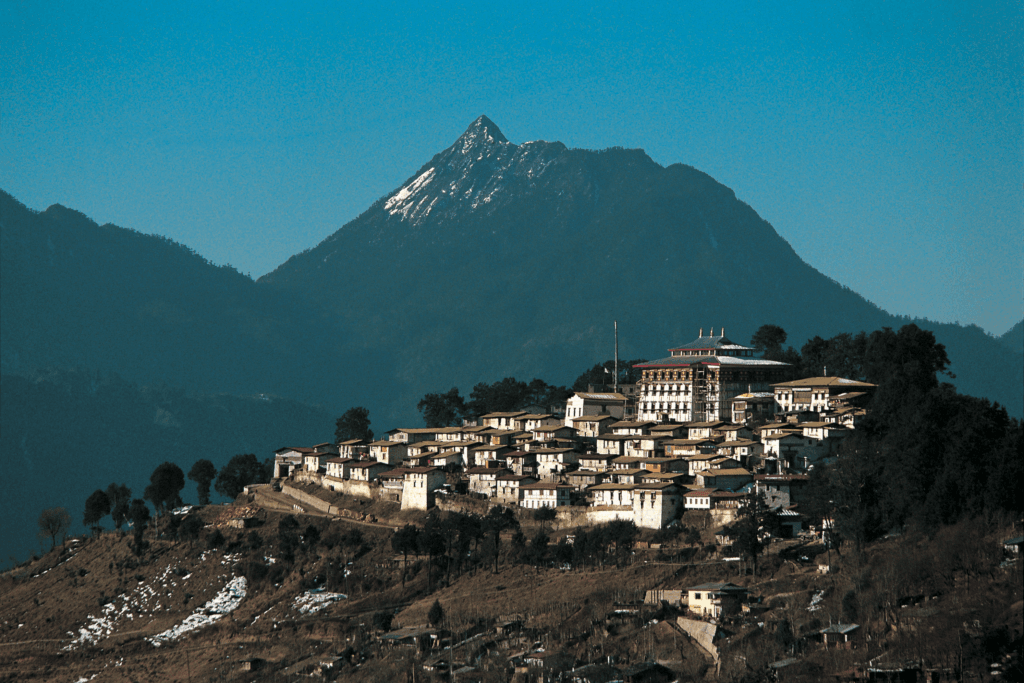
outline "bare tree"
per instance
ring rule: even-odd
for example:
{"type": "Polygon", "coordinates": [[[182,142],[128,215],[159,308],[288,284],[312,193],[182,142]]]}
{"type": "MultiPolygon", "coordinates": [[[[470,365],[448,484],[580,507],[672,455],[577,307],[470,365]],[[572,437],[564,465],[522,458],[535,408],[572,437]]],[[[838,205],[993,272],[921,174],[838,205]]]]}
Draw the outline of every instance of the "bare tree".
{"type": "Polygon", "coordinates": [[[69,513],[62,507],[44,509],[38,520],[39,530],[38,535],[40,539],[50,538],[51,542],[51,551],[55,546],[58,535],[62,542],[71,526],[71,518],[69,513]]]}

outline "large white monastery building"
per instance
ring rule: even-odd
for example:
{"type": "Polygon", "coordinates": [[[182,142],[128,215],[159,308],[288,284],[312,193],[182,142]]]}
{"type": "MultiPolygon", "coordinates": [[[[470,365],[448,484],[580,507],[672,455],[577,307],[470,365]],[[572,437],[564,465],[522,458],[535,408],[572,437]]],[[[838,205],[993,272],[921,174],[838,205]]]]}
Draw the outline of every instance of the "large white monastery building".
{"type": "Polygon", "coordinates": [[[711,329],[706,337],[701,329],[698,338],[687,344],[669,350],[669,357],[634,366],[642,371],[636,419],[661,422],[699,422],[731,419],[731,399],[747,392],[772,392],[772,384],[789,380],[792,368],[789,364],[754,357],[755,349],[734,343],[725,337],[723,328],[718,336],[711,329]]]}

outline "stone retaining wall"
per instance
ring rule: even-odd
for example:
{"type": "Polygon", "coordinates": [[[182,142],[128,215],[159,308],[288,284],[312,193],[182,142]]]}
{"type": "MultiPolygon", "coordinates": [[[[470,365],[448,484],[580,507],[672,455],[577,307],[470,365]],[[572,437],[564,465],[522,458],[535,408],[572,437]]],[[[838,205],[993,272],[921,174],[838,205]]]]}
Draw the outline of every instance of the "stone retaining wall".
{"type": "Polygon", "coordinates": [[[714,643],[714,638],[717,632],[717,625],[706,622],[678,616],[677,621],[679,628],[689,635],[693,640],[713,658],[716,663],[719,661],[719,654],[717,646],[714,643]]]}
{"type": "Polygon", "coordinates": [[[339,515],[340,509],[319,498],[287,484],[282,484],[282,493],[297,500],[300,504],[308,509],[313,509],[326,514],[339,515]]]}

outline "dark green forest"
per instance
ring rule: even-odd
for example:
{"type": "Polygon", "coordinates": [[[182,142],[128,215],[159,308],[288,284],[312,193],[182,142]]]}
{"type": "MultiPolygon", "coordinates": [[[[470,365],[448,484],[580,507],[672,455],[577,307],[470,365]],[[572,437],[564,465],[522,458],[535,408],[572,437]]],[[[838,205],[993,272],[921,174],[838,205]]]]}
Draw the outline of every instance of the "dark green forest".
{"type": "Polygon", "coordinates": [[[912,524],[928,530],[979,516],[1010,513],[1018,516],[1024,508],[1024,446],[1021,421],[1010,417],[1000,404],[958,393],[952,385],[941,380],[950,374],[946,351],[931,332],[910,324],[896,331],[886,328],[869,334],[839,335],[827,340],[816,337],[802,347],[798,360],[805,376],[826,365],[830,374],[877,383],[864,423],[842,444],[835,464],[814,469],[811,478],[811,512],[817,516],[836,519],[836,533],[859,546],[886,533],[912,524]]]}

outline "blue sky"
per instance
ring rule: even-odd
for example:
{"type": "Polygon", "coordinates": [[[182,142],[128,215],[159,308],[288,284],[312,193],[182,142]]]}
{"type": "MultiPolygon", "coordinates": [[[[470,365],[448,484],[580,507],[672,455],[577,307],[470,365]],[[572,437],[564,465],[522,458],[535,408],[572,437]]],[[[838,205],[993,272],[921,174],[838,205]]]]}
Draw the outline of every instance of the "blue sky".
{"type": "Polygon", "coordinates": [[[640,147],[661,164],[681,162],[701,169],[727,185],[775,227],[811,265],[894,313],[975,324],[999,335],[1024,316],[1024,56],[1024,12],[1019,1],[997,2],[700,3],[449,3],[437,8],[428,3],[93,2],[75,3],[0,0],[0,187],[37,210],[58,202],[105,222],[172,237],[217,263],[229,263],[256,278],[337,230],[457,138],[475,117],[486,113],[513,143],[544,138],[583,148],[640,147]]]}

